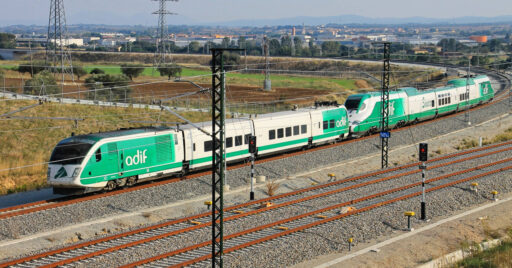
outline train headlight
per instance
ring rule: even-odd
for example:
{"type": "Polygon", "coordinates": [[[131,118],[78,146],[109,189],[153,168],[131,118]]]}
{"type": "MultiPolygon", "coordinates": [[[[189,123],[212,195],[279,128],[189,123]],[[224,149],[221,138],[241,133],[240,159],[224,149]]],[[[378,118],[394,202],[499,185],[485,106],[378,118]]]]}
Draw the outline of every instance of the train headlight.
{"type": "Polygon", "coordinates": [[[81,168],[75,168],[75,169],[72,176],[74,178],[76,178],[79,174],[81,170],[81,168]]]}

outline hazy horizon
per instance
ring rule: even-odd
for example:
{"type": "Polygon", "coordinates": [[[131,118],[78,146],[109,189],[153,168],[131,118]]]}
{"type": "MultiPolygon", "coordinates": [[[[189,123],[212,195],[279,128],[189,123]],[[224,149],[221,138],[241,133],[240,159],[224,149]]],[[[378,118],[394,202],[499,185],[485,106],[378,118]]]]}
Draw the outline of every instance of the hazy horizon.
{"type": "MultiPolygon", "coordinates": [[[[510,0],[495,0],[491,6],[488,2],[474,0],[470,1],[454,0],[448,1],[434,0],[423,4],[419,3],[411,4],[412,1],[398,0],[381,1],[375,0],[363,0],[351,2],[344,2],[332,0],[320,0],[313,2],[301,0],[291,0],[271,1],[267,0],[255,1],[240,0],[236,1],[219,0],[215,1],[183,0],[179,2],[167,2],[168,10],[179,14],[174,16],[168,16],[169,24],[209,25],[231,21],[272,20],[299,17],[324,17],[346,15],[355,15],[378,19],[383,18],[391,18],[398,19],[403,18],[420,17],[436,19],[447,19],[470,16],[483,17],[492,17],[512,15],[512,5],[510,0]]],[[[150,0],[92,0],[84,1],[70,0],[64,2],[68,24],[140,25],[150,26],[157,24],[157,16],[150,13],[158,9],[158,3],[150,0]]],[[[28,25],[44,25],[48,24],[49,0],[17,0],[4,3],[3,7],[0,11],[0,26],[21,24],[28,25]]]]}

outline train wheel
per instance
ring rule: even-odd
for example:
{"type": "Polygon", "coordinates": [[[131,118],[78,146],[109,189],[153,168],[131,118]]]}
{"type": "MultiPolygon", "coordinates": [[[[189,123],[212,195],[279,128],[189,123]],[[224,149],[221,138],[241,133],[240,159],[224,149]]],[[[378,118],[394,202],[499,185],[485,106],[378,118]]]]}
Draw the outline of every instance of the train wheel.
{"type": "Polygon", "coordinates": [[[129,177],[126,182],[126,186],[132,187],[131,186],[135,185],[137,180],[135,176],[131,176],[133,177],[129,177]]]}
{"type": "Polygon", "coordinates": [[[116,188],[116,184],[115,181],[111,181],[113,180],[109,181],[108,180],[107,184],[104,189],[106,191],[111,191],[115,189],[116,188]]]}

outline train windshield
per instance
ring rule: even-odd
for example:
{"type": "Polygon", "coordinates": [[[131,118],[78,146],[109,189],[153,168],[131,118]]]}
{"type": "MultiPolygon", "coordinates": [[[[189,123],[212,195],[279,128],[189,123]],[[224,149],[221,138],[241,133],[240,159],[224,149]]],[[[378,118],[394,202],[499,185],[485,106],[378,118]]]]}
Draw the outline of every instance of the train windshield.
{"type": "Polygon", "coordinates": [[[359,107],[360,102],[362,98],[363,97],[350,97],[346,100],[345,105],[346,109],[349,110],[357,110],[359,107]]]}
{"type": "Polygon", "coordinates": [[[70,142],[68,143],[58,144],[54,150],[51,156],[50,161],[51,164],[60,164],[64,165],[73,164],[81,164],[84,158],[89,150],[92,146],[92,144],[79,142],[70,142]]]}

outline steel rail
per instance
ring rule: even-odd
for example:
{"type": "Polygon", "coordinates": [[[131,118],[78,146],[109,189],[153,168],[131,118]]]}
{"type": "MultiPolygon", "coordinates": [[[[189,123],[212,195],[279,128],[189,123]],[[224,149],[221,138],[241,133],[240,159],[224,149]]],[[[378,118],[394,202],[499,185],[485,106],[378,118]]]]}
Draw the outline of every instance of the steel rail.
{"type": "MultiPolygon", "coordinates": [[[[193,179],[202,176],[210,175],[211,171],[204,171],[186,175],[182,177],[174,178],[167,180],[159,181],[149,184],[148,183],[129,188],[121,189],[110,192],[94,194],[88,196],[75,198],[61,202],[57,199],[53,199],[18,205],[6,208],[0,209],[0,219],[8,218],[59,207],[86,201],[98,199],[119,194],[131,192],[184,180],[193,179]],[[10,213],[4,213],[2,212],[13,211],[10,213]]],[[[264,163],[317,151],[331,148],[355,142],[362,141],[373,138],[378,137],[380,134],[375,134],[355,139],[351,139],[332,144],[321,145],[304,151],[299,151],[287,153],[275,156],[267,157],[258,160],[254,163],[259,164],[264,163]]],[[[402,127],[391,130],[391,132],[396,132],[423,125],[432,123],[459,115],[468,112],[477,110],[506,100],[506,98],[500,100],[496,99],[487,103],[476,106],[468,110],[461,111],[439,117],[414,124],[410,124],[402,127]]],[[[238,169],[249,165],[249,163],[237,164],[228,167],[228,170],[238,169]]],[[[506,95],[506,90],[502,90],[498,94],[506,95]]]]}
{"type": "MultiPolygon", "coordinates": [[[[161,228],[207,217],[209,213],[204,213],[192,216],[124,233],[55,250],[48,252],[1,264],[0,267],[7,265],[13,265],[27,262],[66,252],[117,239],[126,237],[161,228]]],[[[417,173],[419,170],[410,171],[349,186],[289,201],[269,207],[242,213],[225,218],[229,221],[283,207],[296,204],[303,202],[357,188],[417,173]]],[[[55,265],[62,265],[84,259],[104,254],[124,248],[129,247],[175,235],[199,229],[208,226],[211,222],[201,224],[180,229],[150,237],[134,241],[129,244],[106,248],[99,251],[95,251],[78,257],[60,261],[55,265]]],[[[347,182],[371,177],[388,172],[379,170],[379,171],[346,179],[282,194],[267,198],[237,205],[226,208],[227,212],[246,207],[263,202],[275,200],[333,186],[347,182]]],[[[429,167],[429,169],[434,169],[499,153],[512,150],[512,147],[492,151],[459,159],[429,167]]],[[[465,153],[480,151],[483,149],[492,149],[512,143],[511,142],[484,147],[437,158],[429,161],[430,163],[462,155],[465,153]]],[[[408,165],[389,169],[394,171],[416,166],[417,162],[408,165]]]]}
{"type": "MultiPolygon", "coordinates": [[[[224,250],[225,254],[248,247],[265,242],[269,240],[277,238],[336,220],[352,215],[356,214],[406,199],[421,195],[422,191],[418,191],[413,193],[394,198],[342,214],[321,220],[261,238],[256,239],[252,241],[225,249],[224,250]]],[[[392,189],[375,194],[314,211],[311,212],[250,229],[224,237],[225,241],[238,237],[291,222],[300,219],[361,202],[401,191],[421,185],[421,182],[415,183],[392,189]]],[[[135,267],[178,255],[189,251],[209,246],[212,241],[205,241],[205,242],[174,251],[122,266],[120,267],[135,267]]],[[[495,174],[512,169],[512,166],[507,166],[458,180],[430,188],[425,192],[431,192],[468,181],[495,174]]],[[[182,267],[204,261],[212,257],[208,254],[191,260],[186,261],[171,267],[182,267]]],[[[480,170],[484,168],[512,161],[511,157],[500,161],[479,166],[470,170],[480,170]]],[[[463,174],[464,172],[457,172],[445,175],[425,181],[429,183],[450,177],[463,174]]]]}

